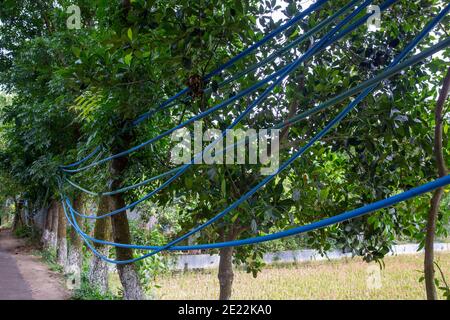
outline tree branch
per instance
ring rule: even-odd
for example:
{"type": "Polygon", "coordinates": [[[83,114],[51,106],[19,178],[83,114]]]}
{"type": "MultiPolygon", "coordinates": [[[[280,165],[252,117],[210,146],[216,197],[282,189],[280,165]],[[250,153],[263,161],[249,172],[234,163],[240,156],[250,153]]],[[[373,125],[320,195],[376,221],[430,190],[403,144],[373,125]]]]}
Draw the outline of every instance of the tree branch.
{"type": "MultiPolygon", "coordinates": [[[[434,243],[437,217],[439,212],[440,203],[443,193],[443,188],[435,189],[431,202],[431,207],[428,215],[425,245],[424,272],[425,276],[425,283],[427,298],[429,300],[437,300],[437,296],[435,284],[434,255],[434,243]]],[[[437,101],[435,112],[435,142],[434,149],[438,170],[439,177],[444,177],[447,173],[447,169],[444,160],[442,141],[443,139],[443,110],[446,99],[447,99],[450,86],[450,66],[447,71],[439,97],[437,101]]]]}

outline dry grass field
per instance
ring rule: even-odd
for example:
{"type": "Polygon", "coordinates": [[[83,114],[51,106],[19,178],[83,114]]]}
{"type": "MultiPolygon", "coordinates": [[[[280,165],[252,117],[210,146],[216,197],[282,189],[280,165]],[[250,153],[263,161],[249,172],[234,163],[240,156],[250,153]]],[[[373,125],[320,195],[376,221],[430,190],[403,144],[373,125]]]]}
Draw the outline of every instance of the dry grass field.
{"type": "MultiPolygon", "coordinates": [[[[300,263],[295,265],[275,266],[268,266],[260,273],[256,279],[242,270],[236,270],[233,288],[233,299],[421,299],[425,299],[424,285],[418,281],[422,274],[423,254],[389,257],[385,258],[385,266],[380,275],[381,282],[376,282],[380,288],[368,285],[368,276],[375,265],[365,263],[359,258],[319,262],[300,263]]],[[[157,282],[158,288],[155,293],[158,299],[218,299],[218,289],[217,270],[210,270],[201,272],[190,272],[158,277],[157,282]]],[[[445,275],[447,280],[450,283],[450,253],[440,253],[435,257],[445,275]]]]}

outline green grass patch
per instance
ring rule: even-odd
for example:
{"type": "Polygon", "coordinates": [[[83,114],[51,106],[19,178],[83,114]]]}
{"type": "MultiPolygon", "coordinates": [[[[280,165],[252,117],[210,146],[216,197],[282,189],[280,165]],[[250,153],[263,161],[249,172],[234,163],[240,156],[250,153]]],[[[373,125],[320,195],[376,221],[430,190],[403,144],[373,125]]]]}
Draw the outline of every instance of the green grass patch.
{"type": "Polygon", "coordinates": [[[43,262],[48,266],[50,270],[55,272],[62,273],[63,273],[63,267],[58,264],[57,262],[57,258],[56,251],[52,249],[44,249],[42,250],[37,250],[35,251],[35,255],[40,257],[43,262]]]}
{"type": "Polygon", "coordinates": [[[81,284],[80,288],[74,290],[72,296],[71,300],[121,300],[121,297],[112,293],[102,293],[96,288],[91,285],[88,278],[87,274],[83,271],[81,278],[81,284]]]}

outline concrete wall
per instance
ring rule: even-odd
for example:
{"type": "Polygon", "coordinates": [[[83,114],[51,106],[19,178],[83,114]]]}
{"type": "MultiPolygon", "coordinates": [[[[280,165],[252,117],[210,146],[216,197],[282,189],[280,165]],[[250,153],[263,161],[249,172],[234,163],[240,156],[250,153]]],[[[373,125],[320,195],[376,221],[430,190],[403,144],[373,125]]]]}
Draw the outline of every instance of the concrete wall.
{"type": "Polygon", "coordinates": [[[46,218],[48,213],[48,209],[46,208],[42,208],[38,210],[36,210],[33,214],[33,220],[36,227],[38,227],[38,229],[43,230],[45,225],[46,218]]]}

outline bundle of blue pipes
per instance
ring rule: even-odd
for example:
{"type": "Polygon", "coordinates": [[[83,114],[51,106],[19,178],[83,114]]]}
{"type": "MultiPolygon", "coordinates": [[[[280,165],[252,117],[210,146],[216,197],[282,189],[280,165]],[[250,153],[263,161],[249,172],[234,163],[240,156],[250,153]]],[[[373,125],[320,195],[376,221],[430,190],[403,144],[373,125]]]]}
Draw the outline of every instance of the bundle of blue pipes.
{"type": "MultiPolygon", "coordinates": [[[[295,152],[271,174],[264,178],[241,197],[215,216],[183,235],[163,246],[146,246],[111,242],[94,238],[84,232],[77,221],[76,216],[91,219],[102,219],[128,210],[149,199],[166,187],[187,171],[203,155],[226,137],[228,130],[234,128],[260,104],[294,71],[305,61],[324,50],[366,22],[370,16],[369,13],[343,29],[354,18],[371,4],[372,0],[359,1],[352,0],[345,6],[310,30],[275,52],[267,58],[224,80],[219,86],[232,82],[272,61],[277,57],[287,53],[312,35],[322,30],[352,9],[349,13],[319,40],[315,41],[306,52],[298,57],[293,57],[292,61],[257,83],[243,90],[234,96],[162,133],[157,136],[123,152],[80,166],[101,153],[102,148],[98,147],[84,158],[71,164],[59,166],[62,173],[58,181],[60,189],[61,200],[67,220],[96,256],[107,262],[117,264],[126,264],[136,262],[164,251],[208,249],[247,245],[278,239],[322,228],[367,214],[388,207],[450,184],[450,175],[446,176],[379,201],[309,224],[267,235],[239,240],[216,243],[185,246],[176,245],[221,219],[238,207],[266,185],[295,161],[304,155],[306,151],[319,141],[337,125],[384,80],[448,47],[450,43],[450,37],[404,61],[404,59],[435,27],[450,12],[450,4],[446,5],[380,74],[314,107],[274,126],[270,129],[284,128],[305,119],[311,115],[326,109],[351,96],[358,94],[344,109],[321,130],[295,152]],[[169,135],[175,131],[209,115],[264,87],[264,91],[238,115],[222,134],[220,138],[215,140],[199,153],[194,156],[191,162],[136,184],[116,190],[101,192],[96,192],[80,186],[65,175],[79,173],[120,157],[124,157],[169,135]],[[66,182],[71,186],[91,195],[105,196],[121,193],[137,188],[165,177],[170,177],[158,187],[140,199],[124,207],[105,213],[94,215],[83,214],[75,210],[69,198],[65,193],[64,188],[66,182]],[[113,260],[99,253],[92,244],[94,243],[124,248],[152,251],[139,257],[128,260],[113,260]]],[[[231,66],[239,60],[250,54],[275,36],[295,25],[299,21],[325,4],[327,0],[320,0],[252,45],[206,76],[205,81],[231,66]]],[[[154,114],[170,106],[190,90],[185,88],[154,109],[138,117],[132,124],[137,125],[154,114]]],[[[380,10],[385,10],[397,1],[388,0],[380,6],[380,10]]],[[[240,141],[234,144],[235,146],[246,142],[240,141]]]]}

